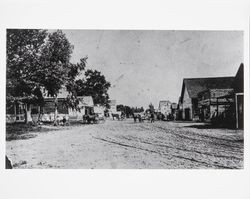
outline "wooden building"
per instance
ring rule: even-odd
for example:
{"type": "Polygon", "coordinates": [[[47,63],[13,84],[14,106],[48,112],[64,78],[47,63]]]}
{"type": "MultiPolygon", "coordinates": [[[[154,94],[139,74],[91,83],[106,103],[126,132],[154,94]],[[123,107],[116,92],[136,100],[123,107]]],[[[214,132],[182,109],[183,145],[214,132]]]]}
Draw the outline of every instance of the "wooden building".
{"type": "Polygon", "coordinates": [[[92,114],[94,111],[94,105],[93,100],[91,96],[78,96],[77,98],[79,101],[79,106],[78,104],[79,109],[77,110],[67,107],[65,100],[67,99],[60,96],[57,100],[56,103],[54,98],[47,98],[46,97],[44,106],[41,109],[42,114],[41,121],[47,122],[51,122],[55,120],[55,113],[57,118],[60,120],[64,117],[68,120],[72,121],[82,120],[84,114],[85,115],[92,114]],[[57,108],[57,113],[55,112],[56,106],[57,108]]]}
{"type": "Polygon", "coordinates": [[[224,95],[217,97],[217,109],[216,111],[218,115],[219,116],[223,114],[223,117],[218,118],[224,120],[225,126],[232,127],[233,127],[237,129],[243,129],[244,127],[244,66],[245,65],[241,64],[235,76],[232,86],[233,91],[224,95]],[[227,105],[224,110],[220,110],[220,106],[223,101],[227,105]]]}
{"type": "Polygon", "coordinates": [[[232,84],[234,80],[234,77],[214,77],[212,78],[187,78],[183,79],[182,89],[181,90],[181,94],[178,106],[179,106],[179,110],[178,110],[180,118],[186,120],[199,120],[200,112],[198,105],[198,94],[204,91],[214,89],[230,89],[232,88],[232,84]]]}
{"type": "Polygon", "coordinates": [[[116,100],[109,100],[109,107],[110,105],[109,112],[112,113],[116,113],[117,111],[117,105],[116,100]]]}
{"type": "Polygon", "coordinates": [[[235,101],[236,119],[236,128],[243,129],[244,127],[244,67],[243,63],[242,63],[239,68],[236,74],[234,83],[233,85],[235,93],[235,101]]]}
{"type": "Polygon", "coordinates": [[[26,104],[21,102],[16,102],[10,105],[11,106],[6,107],[6,123],[14,123],[25,122],[25,109],[26,104]]]}
{"type": "Polygon", "coordinates": [[[94,112],[94,105],[93,100],[91,96],[78,96],[77,98],[79,101],[79,110],[73,110],[66,105],[66,99],[69,94],[64,87],[58,92],[57,98],[51,97],[46,96],[46,92],[44,95],[44,102],[41,106],[34,104],[28,104],[20,101],[12,104],[11,106],[7,107],[6,114],[6,123],[10,123],[25,122],[25,114],[27,114],[27,121],[31,121],[36,122],[39,120],[45,122],[52,122],[56,119],[60,120],[64,118],[71,120],[82,120],[82,116],[86,114],[90,114],[94,112]],[[28,113],[24,112],[28,109],[28,113]]]}
{"type": "Polygon", "coordinates": [[[159,112],[165,116],[166,118],[170,113],[171,115],[171,105],[172,103],[168,100],[163,100],[159,102],[158,112],[159,112]]]}
{"type": "Polygon", "coordinates": [[[232,97],[228,97],[233,94],[234,90],[233,88],[229,88],[227,89],[208,89],[199,93],[198,94],[198,101],[199,115],[199,119],[202,121],[211,121],[211,117],[222,114],[230,108],[234,102],[234,98],[233,100],[232,97]]]}
{"type": "Polygon", "coordinates": [[[177,118],[177,110],[178,106],[177,103],[172,103],[171,106],[171,114],[173,115],[173,119],[176,120],[177,118]]]}

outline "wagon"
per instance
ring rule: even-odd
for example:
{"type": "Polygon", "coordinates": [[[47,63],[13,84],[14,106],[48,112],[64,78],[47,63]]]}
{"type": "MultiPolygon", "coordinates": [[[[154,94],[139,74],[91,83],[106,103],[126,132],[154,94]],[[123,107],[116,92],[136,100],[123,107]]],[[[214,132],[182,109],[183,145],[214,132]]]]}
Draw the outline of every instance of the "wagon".
{"type": "Polygon", "coordinates": [[[99,119],[98,114],[86,114],[88,115],[83,115],[83,123],[89,123],[87,124],[95,123],[93,124],[99,123],[99,119]]]}

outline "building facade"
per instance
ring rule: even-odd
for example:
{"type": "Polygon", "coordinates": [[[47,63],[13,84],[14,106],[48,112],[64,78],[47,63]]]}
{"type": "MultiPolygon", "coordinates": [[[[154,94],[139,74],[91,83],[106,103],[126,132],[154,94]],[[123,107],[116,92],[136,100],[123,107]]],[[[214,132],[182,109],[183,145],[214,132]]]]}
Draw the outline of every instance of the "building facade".
{"type": "Polygon", "coordinates": [[[117,105],[116,100],[110,100],[109,103],[110,109],[109,107],[109,112],[112,113],[116,113],[117,111],[117,106],[116,108],[117,105]]]}
{"type": "Polygon", "coordinates": [[[171,107],[172,103],[168,100],[163,100],[159,102],[159,106],[158,111],[159,112],[165,116],[166,118],[170,113],[171,115],[171,110],[172,112],[171,107]]]}
{"type": "Polygon", "coordinates": [[[203,91],[198,94],[198,98],[199,118],[202,121],[211,121],[211,118],[216,116],[222,114],[230,108],[234,102],[234,98],[228,96],[230,96],[234,93],[234,89],[230,88],[232,89],[210,89],[203,91]]]}
{"type": "Polygon", "coordinates": [[[58,94],[57,98],[51,97],[44,97],[44,101],[42,105],[33,104],[33,103],[28,104],[23,102],[16,102],[6,109],[6,123],[12,123],[25,122],[26,120],[30,122],[37,122],[38,120],[44,122],[52,122],[56,119],[60,120],[64,117],[69,120],[82,120],[82,115],[89,114],[94,111],[94,105],[93,100],[91,96],[78,96],[77,98],[79,102],[78,110],[72,109],[67,106],[66,99],[69,93],[65,89],[61,89],[58,94]]]}
{"type": "Polygon", "coordinates": [[[198,94],[204,91],[211,89],[231,89],[234,79],[234,77],[217,77],[213,78],[184,78],[182,86],[181,95],[178,106],[179,106],[179,117],[184,120],[199,120],[200,115],[200,111],[198,105],[198,94]]]}

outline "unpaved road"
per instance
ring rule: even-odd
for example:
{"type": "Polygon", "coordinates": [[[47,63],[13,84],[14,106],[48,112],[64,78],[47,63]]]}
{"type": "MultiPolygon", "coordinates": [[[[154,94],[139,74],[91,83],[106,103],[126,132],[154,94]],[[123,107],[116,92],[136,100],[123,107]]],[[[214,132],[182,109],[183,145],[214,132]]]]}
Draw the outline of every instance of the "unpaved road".
{"type": "Polygon", "coordinates": [[[14,168],[62,168],[71,169],[76,168],[99,169],[136,169],[140,168],[155,169],[179,169],[190,168],[194,169],[201,168],[232,169],[243,168],[243,131],[239,131],[223,129],[204,129],[201,124],[189,123],[167,122],[162,122],[158,121],[152,124],[147,122],[141,123],[135,123],[131,120],[119,121],[108,120],[102,124],[76,126],[58,131],[51,131],[44,133],[37,133],[36,137],[24,140],[15,140],[6,142],[6,153],[14,166],[14,168]]]}

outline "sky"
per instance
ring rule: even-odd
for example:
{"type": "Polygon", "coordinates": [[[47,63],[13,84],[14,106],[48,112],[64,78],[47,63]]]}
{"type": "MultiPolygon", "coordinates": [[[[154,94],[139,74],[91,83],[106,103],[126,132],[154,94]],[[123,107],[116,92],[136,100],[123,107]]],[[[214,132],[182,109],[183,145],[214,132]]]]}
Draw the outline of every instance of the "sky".
{"type": "Polygon", "coordinates": [[[87,64],[87,68],[99,70],[112,85],[108,92],[111,99],[117,100],[117,104],[121,104],[147,108],[150,102],[157,108],[160,100],[169,100],[177,103],[181,92],[183,78],[207,77],[234,76],[243,60],[243,31],[187,31],[165,30],[62,30],[74,48],[71,60],[73,63],[77,62],[83,57],[88,56],[87,64]]]}

